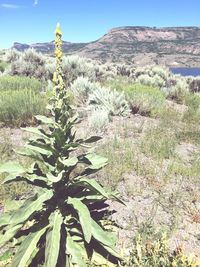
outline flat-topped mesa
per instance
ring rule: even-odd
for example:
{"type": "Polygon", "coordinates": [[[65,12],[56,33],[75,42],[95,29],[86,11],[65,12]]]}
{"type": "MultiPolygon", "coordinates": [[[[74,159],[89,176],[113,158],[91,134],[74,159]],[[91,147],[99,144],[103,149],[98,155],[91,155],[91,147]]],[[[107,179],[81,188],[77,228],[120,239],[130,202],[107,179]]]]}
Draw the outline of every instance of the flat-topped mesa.
{"type": "Polygon", "coordinates": [[[137,41],[141,42],[146,41],[146,42],[159,41],[166,40],[164,41],[177,40],[191,40],[195,39],[200,38],[200,28],[198,27],[170,27],[158,28],[154,27],[136,26],[127,26],[125,27],[119,27],[111,29],[110,31],[101,38],[98,40],[103,41],[105,41],[114,40],[120,43],[121,42],[130,42],[137,41]]]}

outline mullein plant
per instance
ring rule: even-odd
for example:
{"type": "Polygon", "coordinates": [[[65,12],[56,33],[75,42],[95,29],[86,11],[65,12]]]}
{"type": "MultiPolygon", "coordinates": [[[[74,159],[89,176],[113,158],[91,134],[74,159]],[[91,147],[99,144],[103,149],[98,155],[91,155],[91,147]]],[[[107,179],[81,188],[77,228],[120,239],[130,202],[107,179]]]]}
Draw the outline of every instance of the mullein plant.
{"type": "Polygon", "coordinates": [[[116,249],[116,238],[114,232],[105,229],[106,217],[109,207],[105,200],[113,199],[123,203],[115,194],[104,189],[91,175],[95,173],[107,164],[107,159],[96,154],[90,145],[101,138],[93,136],[85,140],[77,138],[74,127],[78,120],[73,108],[70,104],[70,96],[63,81],[62,64],[62,32],[57,24],[55,44],[56,68],[53,79],[54,85],[54,95],[50,101],[48,108],[51,116],[35,116],[40,125],[36,128],[26,128],[25,130],[32,133],[34,137],[30,138],[23,149],[17,152],[21,155],[34,159],[34,163],[27,169],[16,162],[8,162],[0,166],[0,172],[9,174],[4,181],[5,185],[14,182],[23,181],[31,185],[34,192],[30,198],[26,200],[20,208],[9,213],[4,213],[0,218],[0,247],[14,240],[17,245],[17,250],[12,260],[12,267],[38,266],[55,267],[71,267],[76,266],[85,267],[91,264],[113,266],[117,265],[122,259],[116,249]]]}

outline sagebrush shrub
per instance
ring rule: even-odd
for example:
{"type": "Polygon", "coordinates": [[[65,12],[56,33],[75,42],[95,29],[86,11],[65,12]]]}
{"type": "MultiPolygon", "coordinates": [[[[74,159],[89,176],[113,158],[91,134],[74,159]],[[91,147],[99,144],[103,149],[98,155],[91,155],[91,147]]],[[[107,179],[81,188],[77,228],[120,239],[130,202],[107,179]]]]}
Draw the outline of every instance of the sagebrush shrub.
{"type": "Polygon", "coordinates": [[[153,66],[151,69],[152,74],[154,75],[156,74],[166,81],[169,77],[171,75],[169,69],[163,66],[153,66]]]}
{"type": "Polygon", "coordinates": [[[89,81],[89,79],[88,77],[84,77],[80,76],[71,84],[70,89],[72,92],[75,98],[77,103],[80,104],[84,104],[87,102],[89,94],[90,94],[98,88],[100,87],[100,84],[99,84],[89,81]]]}
{"type": "Polygon", "coordinates": [[[101,64],[98,62],[97,61],[95,65],[94,63],[95,74],[96,78],[97,81],[104,82],[108,80],[108,79],[112,79],[117,76],[117,71],[116,67],[109,63],[101,64]]]}
{"type": "Polygon", "coordinates": [[[109,123],[110,119],[108,110],[102,107],[103,108],[98,108],[93,110],[90,116],[88,117],[89,125],[94,131],[96,131],[104,129],[105,126],[109,123]]]}
{"type": "Polygon", "coordinates": [[[27,49],[25,52],[20,54],[18,58],[10,63],[9,67],[6,72],[10,75],[26,76],[30,77],[34,77],[41,80],[45,80],[47,77],[47,72],[45,66],[45,60],[44,56],[40,53],[38,53],[33,49],[27,49]]]}
{"type": "Polygon", "coordinates": [[[21,55],[21,53],[15,49],[14,48],[12,49],[7,50],[5,55],[4,57],[5,61],[9,63],[13,63],[14,61],[18,60],[21,55]]]}
{"type": "Polygon", "coordinates": [[[94,65],[90,62],[89,62],[84,58],[82,58],[78,56],[67,56],[69,57],[64,57],[63,60],[62,66],[63,72],[66,82],[66,84],[70,85],[73,81],[79,77],[79,76],[86,77],[91,81],[95,81],[96,78],[94,65]]]}
{"type": "Polygon", "coordinates": [[[165,82],[165,80],[157,74],[153,75],[152,77],[147,74],[143,74],[141,75],[136,79],[136,83],[141,83],[141,84],[155,87],[159,87],[160,88],[164,86],[165,82]]]}
{"type": "Polygon", "coordinates": [[[185,99],[185,98],[189,93],[189,86],[186,79],[183,77],[176,75],[174,75],[173,83],[168,87],[163,87],[162,90],[165,94],[167,98],[177,101],[179,103],[183,103],[185,99]]]}
{"type": "Polygon", "coordinates": [[[89,95],[89,101],[88,99],[89,105],[91,105],[97,108],[101,108],[101,107],[107,110],[110,115],[128,115],[130,111],[129,105],[123,93],[109,88],[101,87],[100,87],[90,94],[89,95]]]}
{"type": "Polygon", "coordinates": [[[200,79],[196,78],[194,79],[193,79],[189,85],[189,88],[191,92],[200,92],[200,79]]]}

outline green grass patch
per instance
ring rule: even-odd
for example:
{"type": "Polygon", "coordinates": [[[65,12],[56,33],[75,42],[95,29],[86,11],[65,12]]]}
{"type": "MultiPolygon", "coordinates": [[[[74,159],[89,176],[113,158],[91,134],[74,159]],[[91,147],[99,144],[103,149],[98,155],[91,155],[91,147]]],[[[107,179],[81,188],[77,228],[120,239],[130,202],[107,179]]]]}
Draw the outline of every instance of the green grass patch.
{"type": "Polygon", "coordinates": [[[185,102],[185,103],[188,107],[188,111],[186,112],[184,116],[184,120],[192,121],[197,122],[199,122],[200,118],[200,94],[198,93],[194,93],[196,94],[190,94],[186,97],[185,102]]]}
{"type": "Polygon", "coordinates": [[[4,61],[0,60],[0,72],[2,72],[3,73],[7,67],[8,65],[8,63],[4,61]]]}
{"type": "MultiPolygon", "coordinates": [[[[108,160],[109,164],[105,167],[100,176],[101,181],[104,185],[109,187],[112,189],[116,189],[120,182],[124,181],[130,173],[135,173],[135,175],[152,178],[156,176],[156,169],[154,164],[147,158],[145,158],[139,149],[138,145],[134,145],[131,140],[121,139],[115,136],[112,140],[102,146],[99,153],[105,156],[108,160]]],[[[127,188],[128,194],[132,193],[133,190],[131,188],[127,188]]]]}
{"type": "MultiPolygon", "coordinates": [[[[2,184],[2,183],[6,176],[6,174],[0,174],[0,204],[3,203],[3,206],[11,200],[15,199],[19,199],[22,196],[26,194],[31,191],[31,186],[27,186],[27,184],[23,182],[17,182],[12,184],[2,184]]],[[[13,146],[10,136],[9,136],[5,133],[0,135],[0,164],[7,161],[16,160],[16,159],[23,163],[25,166],[30,164],[30,160],[26,158],[18,156],[13,150],[17,147],[13,146]]]]}
{"type": "Polygon", "coordinates": [[[175,156],[175,148],[178,143],[176,136],[173,132],[168,129],[164,127],[155,127],[157,128],[150,129],[146,132],[141,143],[141,149],[144,154],[153,158],[157,160],[169,159],[170,157],[175,156]]]}
{"type": "Polygon", "coordinates": [[[4,76],[0,77],[0,91],[12,90],[16,90],[31,89],[35,91],[40,92],[42,88],[42,83],[36,79],[34,78],[25,77],[13,76],[4,76]]]}
{"type": "Polygon", "coordinates": [[[127,99],[129,103],[133,113],[137,113],[143,115],[154,117],[158,117],[165,111],[166,107],[165,97],[163,92],[161,92],[159,88],[146,85],[144,85],[137,83],[134,84],[122,82],[122,83],[113,82],[109,83],[111,87],[123,92],[124,92],[127,99]]]}
{"type": "Polygon", "coordinates": [[[45,114],[46,110],[45,108],[47,103],[48,98],[46,93],[41,93],[41,83],[35,79],[32,79],[24,77],[0,77],[0,121],[6,125],[11,125],[18,126],[30,124],[34,123],[34,115],[41,114],[45,114]]]}

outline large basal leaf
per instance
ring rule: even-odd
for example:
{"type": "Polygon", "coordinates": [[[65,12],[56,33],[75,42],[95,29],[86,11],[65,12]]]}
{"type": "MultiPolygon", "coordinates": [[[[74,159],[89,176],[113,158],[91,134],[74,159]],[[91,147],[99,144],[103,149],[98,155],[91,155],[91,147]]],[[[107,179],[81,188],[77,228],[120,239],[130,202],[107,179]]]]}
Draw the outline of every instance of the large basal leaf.
{"type": "Polygon", "coordinates": [[[91,143],[96,142],[102,139],[102,137],[96,136],[91,136],[91,137],[85,140],[84,139],[84,143],[91,143]]]}
{"type": "Polygon", "coordinates": [[[112,267],[116,267],[116,265],[110,262],[101,255],[95,251],[93,251],[92,258],[91,257],[91,262],[96,266],[101,266],[112,267]]]}
{"type": "Polygon", "coordinates": [[[47,227],[44,228],[36,232],[29,234],[23,241],[19,248],[19,249],[13,259],[12,263],[12,267],[27,267],[38,251],[37,244],[40,239],[47,229],[47,227]]]}
{"type": "Polygon", "coordinates": [[[36,174],[28,175],[30,174],[26,174],[26,177],[17,176],[12,174],[8,176],[4,179],[3,184],[7,184],[11,183],[15,181],[15,182],[19,182],[20,181],[25,182],[32,185],[38,186],[44,188],[49,188],[48,184],[47,183],[47,179],[45,177],[34,175],[36,174]]]}
{"type": "Polygon", "coordinates": [[[126,204],[121,198],[120,200],[120,195],[119,197],[117,193],[110,193],[110,197],[115,199],[117,201],[123,205],[127,206],[126,205],[126,204]]]}
{"type": "Polygon", "coordinates": [[[31,215],[37,211],[41,210],[43,206],[45,201],[49,200],[53,195],[53,192],[49,190],[39,195],[37,195],[29,199],[15,212],[14,213],[11,217],[9,223],[10,224],[17,224],[23,222],[25,222],[31,215]]]}
{"type": "Polygon", "coordinates": [[[54,126],[55,122],[55,121],[52,117],[50,118],[42,115],[38,115],[34,117],[36,118],[36,119],[44,124],[53,124],[54,126]]]}
{"type": "Polygon", "coordinates": [[[12,214],[10,213],[5,213],[2,215],[1,213],[0,218],[0,228],[3,226],[8,225],[10,221],[12,214]]]}
{"type": "Polygon", "coordinates": [[[16,149],[13,151],[22,156],[24,156],[29,157],[33,159],[38,161],[43,162],[43,159],[41,155],[36,152],[32,150],[30,149],[32,148],[19,148],[21,149],[16,149]]]}
{"type": "Polygon", "coordinates": [[[26,171],[23,166],[21,166],[18,162],[10,161],[5,163],[1,165],[0,166],[0,173],[9,173],[18,175],[23,173],[26,172],[26,171]]]}
{"type": "Polygon", "coordinates": [[[41,185],[42,183],[45,184],[47,183],[47,181],[46,177],[41,176],[34,174],[28,174],[27,177],[29,180],[30,181],[34,184],[38,186],[39,182],[41,185]]]}
{"type": "Polygon", "coordinates": [[[60,181],[62,179],[64,171],[62,171],[56,176],[51,173],[47,173],[47,179],[52,183],[56,183],[60,181]]]}
{"type": "Polygon", "coordinates": [[[20,176],[19,176],[16,174],[10,173],[12,174],[10,174],[3,180],[2,184],[8,184],[14,182],[22,181],[26,181],[26,179],[20,176]]]}
{"type": "Polygon", "coordinates": [[[8,241],[12,239],[22,226],[24,224],[20,224],[16,225],[9,225],[9,228],[4,230],[7,231],[3,234],[0,234],[0,247],[4,246],[8,241]]]}
{"type": "Polygon", "coordinates": [[[26,144],[25,147],[26,148],[27,148],[35,152],[43,155],[50,156],[52,155],[52,151],[51,153],[50,149],[46,148],[43,148],[38,145],[39,146],[35,145],[26,144]]]}
{"type": "Polygon", "coordinates": [[[63,159],[59,159],[59,160],[65,167],[69,167],[74,166],[78,163],[78,158],[76,157],[70,157],[72,158],[63,159]]]}
{"type": "Polygon", "coordinates": [[[60,248],[61,228],[63,222],[63,218],[60,212],[56,210],[54,213],[52,213],[49,219],[50,225],[46,238],[45,258],[45,266],[51,267],[55,267],[56,266],[60,248]]]}
{"type": "Polygon", "coordinates": [[[68,204],[72,205],[77,212],[79,217],[80,222],[83,232],[86,241],[88,244],[91,240],[92,235],[92,231],[91,216],[89,211],[86,205],[82,203],[79,199],[69,197],[68,200],[68,204]]]}
{"type": "Polygon", "coordinates": [[[103,244],[102,245],[106,251],[110,252],[108,253],[115,257],[119,259],[122,259],[122,257],[119,253],[115,248],[112,248],[103,244]]]}
{"type": "Polygon", "coordinates": [[[4,212],[7,213],[5,212],[10,212],[14,211],[18,209],[22,206],[25,201],[26,200],[19,200],[9,199],[5,201],[4,202],[4,212]]]}
{"type": "Polygon", "coordinates": [[[114,249],[115,245],[115,240],[113,234],[103,230],[100,225],[98,225],[92,218],[92,234],[94,238],[95,239],[106,246],[111,248],[114,249]]]}
{"type": "Polygon", "coordinates": [[[66,254],[72,257],[69,257],[70,261],[71,259],[72,265],[76,265],[80,267],[87,267],[83,259],[83,254],[84,256],[85,252],[82,246],[78,244],[79,243],[73,241],[72,237],[68,234],[67,239],[66,250],[66,254]]]}
{"type": "Polygon", "coordinates": [[[92,165],[89,166],[90,169],[99,169],[105,166],[106,164],[107,166],[108,160],[108,159],[104,157],[97,155],[94,153],[89,153],[91,154],[87,154],[85,157],[86,159],[90,161],[92,165]]]}
{"type": "Polygon", "coordinates": [[[33,127],[29,127],[25,128],[22,128],[23,131],[24,129],[24,131],[38,135],[44,138],[45,139],[49,139],[48,135],[45,133],[45,131],[39,128],[33,127]]]}
{"type": "Polygon", "coordinates": [[[96,180],[92,179],[84,178],[85,177],[81,178],[80,179],[77,183],[81,185],[84,185],[89,188],[95,191],[100,194],[104,197],[108,199],[109,197],[109,195],[104,189],[96,180]]]}

